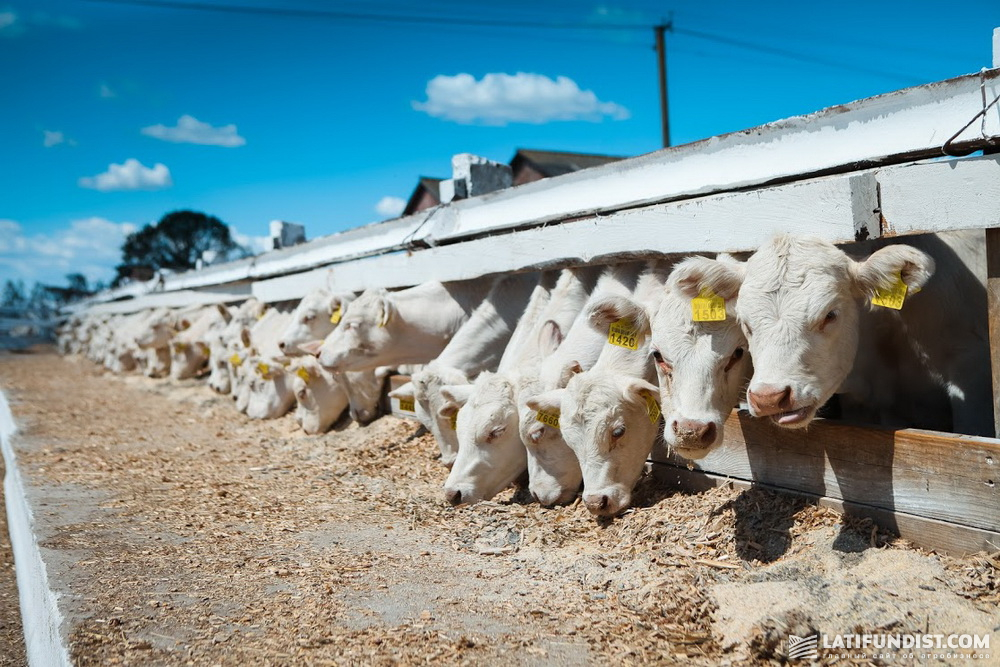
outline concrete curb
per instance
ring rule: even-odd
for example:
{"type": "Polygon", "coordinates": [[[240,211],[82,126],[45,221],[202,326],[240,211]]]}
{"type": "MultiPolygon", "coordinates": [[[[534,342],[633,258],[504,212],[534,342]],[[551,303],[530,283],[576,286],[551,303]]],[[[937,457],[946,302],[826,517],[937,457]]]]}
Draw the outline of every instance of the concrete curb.
{"type": "Polygon", "coordinates": [[[12,442],[17,429],[6,398],[0,390],[0,445],[6,469],[4,484],[9,531],[15,563],[22,621],[29,665],[36,667],[55,667],[71,665],[68,649],[61,631],[63,619],[58,607],[56,596],[49,587],[46,567],[41,555],[34,529],[34,519],[26,498],[24,485],[20,475],[12,442]]]}

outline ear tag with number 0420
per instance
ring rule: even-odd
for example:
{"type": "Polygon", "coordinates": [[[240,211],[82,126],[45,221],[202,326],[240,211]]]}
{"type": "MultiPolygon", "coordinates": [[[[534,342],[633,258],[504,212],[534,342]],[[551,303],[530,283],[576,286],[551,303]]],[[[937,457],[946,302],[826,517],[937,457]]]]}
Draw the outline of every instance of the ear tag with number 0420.
{"type": "Polygon", "coordinates": [[[608,343],[631,350],[638,350],[638,332],[629,318],[623,318],[609,324],[608,343]]]}
{"type": "Polygon", "coordinates": [[[909,287],[902,280],[901,274],[897,273],[895,282],[889,288],[877,290],[871,301],[872,305],[899,310],[902,308],[909,287]]]}
{"type": "Polygon", "coordinates": [[[713,292],[711,288],[705,287],[699,292],[699,296],[691,299],[692,317],[693,321],[698,322],[705,322],[724,321],[726,317],[725,300],[713,292]]]}

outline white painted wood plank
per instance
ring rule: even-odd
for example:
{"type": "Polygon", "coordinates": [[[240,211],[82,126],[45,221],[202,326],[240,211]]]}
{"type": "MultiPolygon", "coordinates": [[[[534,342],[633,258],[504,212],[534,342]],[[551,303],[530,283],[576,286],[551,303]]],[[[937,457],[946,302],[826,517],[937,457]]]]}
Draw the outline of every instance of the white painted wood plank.
{"type": "Polygon", "coordinates": [[[229,303],[241,301],[251,296],[250,284],[246,283],[241,286],[237,286],[225,291],[214,290],[210,291],[202,291],[186,290],[170,292],[160,292],[149,294],[133,299],[106,303],[93,306],[86,312],[96,314],[115,314],[136,312],[143,309],[161,307],[174,308],[221,303],[229,303]]]}
{"type": "MultiPolygon", "coordinates": [[[[752,186],[898,155],[936,150],[982,109],[981,81],[985,80],[988,100],[1000,94],[1000,71],[988,71],[907,89],[716,137],[454,203],[455,217],[434,221],[431,238],[439,241],[515,226],[521,226],[640,204],[752,186]]],[[[985,131],[988,137],[1000,137],[1000,114],[988,114],[985,131]]],[[[958,140],[979,138],[980,122],[976,122],[958,140]]]]}
{"type": "Polygon", "coordinates": [[[930,161],[876,170],[876,178],[880,186],[882,212],[888,227],[887,233],[901,235],[922,232],[936,232],[944,230],[1000,227],[1000,156],[993,155],[960,160],[930,161]]]}
{"type": "Polygon", "coordinates": [[[611,215],[474,240],[407,253],[402,252],[336,264],[321,276],[318,271],[254,283],[254,295],[267,302],[305,295],[309,286],[328,279],[336,290],[357,291],[370,287],[403,287],[431,280],[451,281],[469,279],[495,273],[532,269],[561,264],[585,264],[635,254],[733,251],[752,250],[778,232],[794,230],[840,242],[854,240],[858,222],[877,229],[875,182],[870,174],[822,178],[749,192],[731,193],[625,211],[611,215]]]}

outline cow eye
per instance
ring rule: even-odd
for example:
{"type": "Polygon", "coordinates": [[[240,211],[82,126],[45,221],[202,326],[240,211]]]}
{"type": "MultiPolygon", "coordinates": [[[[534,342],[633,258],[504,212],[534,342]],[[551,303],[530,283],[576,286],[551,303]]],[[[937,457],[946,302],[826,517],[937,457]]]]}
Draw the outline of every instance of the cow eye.
{"type": "Polygon", "coordinates": [[[659,368],[669,377],[673,369],[671,364],[666,360],[658,349],[653,348],[653,358],[659,368]]]}
{"type": "Polygon", "coordinates": [[[615,440],[619,439],[625,435],[626,429],[625,425],[622,424],[617,426],[612,430],[611,435],[615,440]]]}
{"type": "Polygon", "coordinates": [[[315,319],[315,314],[307,314],[302,317],[302,323],[308,323],[315,319]]]}
{"type": "Polygon", "coordinates": [[[493,429],[487,436],[487,442],[492,442],[501,436],[505,432],[506,428],[502,426],[493,429]]]}
{"type": "Polygon", "coordinates": [[[724,368],[724,372],[728,372],[744,355],[744,349],[741,347],[737,347],[724,368]]]}
{"type": "Polygon", "coordinates": [[[819,327],[819,331],[824,331],[827,326],[834,322],[838,319],[838,310],[831,310],[826,314],[819,327]]]}
{"type": "Polygon", "coordinates": [[[297,395],[299,399],[305,399],[307,395],[307,390],[303,388],[297,392],[297,395]]]}

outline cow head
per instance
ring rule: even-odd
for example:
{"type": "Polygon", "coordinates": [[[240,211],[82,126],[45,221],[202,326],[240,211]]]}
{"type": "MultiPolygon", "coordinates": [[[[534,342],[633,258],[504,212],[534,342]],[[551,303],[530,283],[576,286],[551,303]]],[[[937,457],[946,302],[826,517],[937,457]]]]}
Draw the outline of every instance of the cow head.
{"type": "Polygon", "coordinates": [[[295,360],[287,369],[297,406],[295,415],[298,422],[305,432],[311,434],[323,433],[330,428],[343,412],[347,404],[347,397],[339,379],[323,369],[315,358],[306,356],[295,360]]]}
{"type": "Polygon", "coordinates": [[[525,449],[519,437],[514,381],[503,375],[485,372],[477,377],[474,383],[443,387],[440,391],[444,400],[443,410],[457,410],[458,453],[444,487],[446,499],[453,505],[468,504],[490,499],[509,485],[523,473],[526,467],[525,449]]]}
{"type": "Polygon", "coordinates": [[[319,353],[319,360],[322,365],[334,371],[361,370],[374,365],[372,360],[393,341],[390,329],[395,309],[387,291],[383,289],[372,289],[364,292],[344,310],[340,324],[333,332],[328,335],[319,353]]]}
{"type": "Polygon", "coordinates": [[[613,516],[631,504],[631,493],[641,474],[659,427],[658,389],[644,380],[609,371],[593,369],[572,376],[565,388],[546,392],[528,401],[532,409],[559,414],[559,423],[563,438],[576,455],[583,477],[583,500],[589,510],[597,516],[613,516]]]}
{"type": "Polygon", "coordinates": [[[689,459],[701,459],[722,442],[725,419],[738,403],[751,371],[747,342],[736,318],[735,303],[743,273],[743,264],[727,257],[716,260],[700,257],[693,257],[680,262],[671,274],[665,287],[665,295],[651,321],[651,351],[656,367],[664,420],[664,440],[679,455],[689,459]],[[722,300],[725,319],[716,321],[694,321],[692,302],[707,292],[722,300]]]}
{"type": "Polygon", "coordinates": [[[384,367],[359,371],[349,371],[339,375],[343,386],[348,396],[350,417],[360,425],[367,425],[379,417],[381,413],[380,407],[384,382],[386,377],[391,373],[391,369],[384,367]]]}
{"type": "Polygon", "coordinates": [[[324,339],[336,328],[341,320],[343,309],[350,300],[344,295],[333,295],[325,289],[320,289],[305,296],[292,313],[291,320],[278,341],[279,350],[294,357],[304,353],[300,346],[311,341],[324,339]]]}
{"type": "Polygon", "coordinates": [[[458,437],[456,429],[456,416],[460,406],[445,397],[441,390],[445,386],[452,386],[450,394],[453,398],[459,392],[454,387],[470,384],[468,375],[456,368],[432,362],[412,375],[413,398],[428,417],[427,427],[433,434],[440,448],[443,462],[450,465],[458,454],[458,437]]]}
{"type": "Polygon", "coordinates": [[[891,245],[878,250],[862,261],[855,261],[829,242],[811,238],[798,238],[785,235],[777,237],[754,253],[747,262],[745,274],[738,296],[736,311],[749,343],[755,369],[746,394],[751,414],[757,417],[768,417],[781,427],[800,428],[809,425],[819,408],[836,393],[851,371],[857,353],[859,318],[861,306],[880,291],[889,290],[900,278],[909,290],[920,289],[934,272],[934,262],[928,255],[908,245],[891,245]]]}

